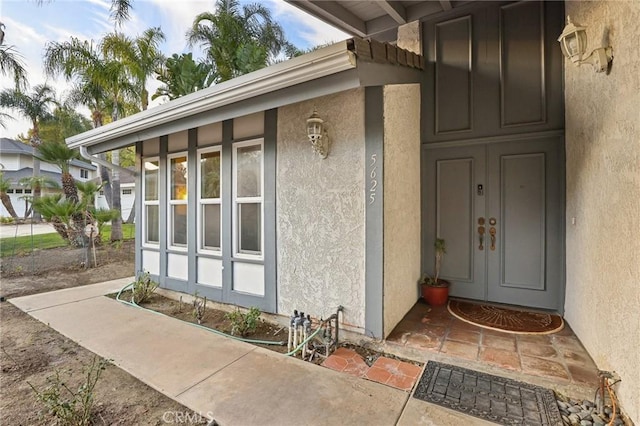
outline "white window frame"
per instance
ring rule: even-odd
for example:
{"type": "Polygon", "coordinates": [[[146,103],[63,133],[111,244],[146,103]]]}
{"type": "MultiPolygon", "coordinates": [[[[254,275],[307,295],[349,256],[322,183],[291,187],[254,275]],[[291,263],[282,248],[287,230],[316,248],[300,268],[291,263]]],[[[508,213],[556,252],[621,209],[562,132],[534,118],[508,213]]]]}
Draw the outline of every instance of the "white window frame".
{"type": "Polygon", "coordinates": [[[202,148],[197,150],[197,203],[198,207],[197,218],[197,223],[198,237],[197,241],[198,253],[202,253],[216,255],[222,255],[223,248],[222,234],[220,239],[220,248],[218,249],[204,247],[204,240],[203,236],[204,228],[203,224],[204,218],[204,206],[214,204],[220,205],[220,232],[222,233],[222,183],[224,178],[222,175],[222,154],[221,145],[211,146],[213,147],[202,148]],[[203,180],[201,163],[202,159],[202,154],[212,153],[210,152],[220,152],[220,197],[216,198],[202,198],[202,178],[203,180]]]}
{"type": "Polygon", "coordinates": [[[81,168],[80,171],[80,178],[87,179],[88,179],[88,170],[86,169],[81,168]]]}
{"type": "Polygon", "coordinates": [[[167,155],[167,205],[168,209],[167,214],[167,232],[166,236],[167,240],[167,247],[172,250],[187,252],[189,243],[188,232],[188,228],[186,229],[186,245],[174,245],[172,241],[173,227],[174,223],[173,216],[173,207],[177,205],[184,205],[187,210],[187,218],[188,216],[188,180],[187,183],[187,197],[183,200],[172,200],[172,165],[171,163],[172,159],[180,157],[185,157],[187,162],[187,170],[189,169],[188,152],[184,151],[185,152],[174,153],[167,155]]]}
{"type": "Polygon", "coordinates": [[[233,253],[234,257],[240,259],[264,260],[264,177],[265,173],[264,168],[264,138],[260,138],[239,142],[233,143],[232,158],[233,162],[232,173],[232,217],[233,253]],[[239,148],[259,145],[261,150],[261,180],[260,197],[237,197],[237,152],[239,148]],[[240,222],[238,216],[238,204],[249,203],[255,203],[260,202],[260,229],[261,233],[260,238],[261,245],[259,254],[241,253],[239,250],[239,230],[240,222]]]}
{"type": "MultiPolygon", "coordinates": [[[[160,168],[160,162],[158,157],[150,157],[148,158],[142,158],[142,165],[143,170],[142,181],[142,189],[141,193],[142,207],[142,216],[141,220],[142,232],[142,246],[144,247],[159,248],[161,235],[160,228],[160,224],[158,224],[158,242],[147,242],[147,229],[146,225],[147,217],[147,206],[152,205],[158,206],[158,211],[160,208],[160,201],[159,203],[160,195],[160,168]],[[154,161],[158,163],[157,178],[157,187],[158,198],[155,200],[146,200],[146,172],[145,163],[154,161]]],[[[104,197],[104,192],[102,189],[99,195],[104,197]]]]}

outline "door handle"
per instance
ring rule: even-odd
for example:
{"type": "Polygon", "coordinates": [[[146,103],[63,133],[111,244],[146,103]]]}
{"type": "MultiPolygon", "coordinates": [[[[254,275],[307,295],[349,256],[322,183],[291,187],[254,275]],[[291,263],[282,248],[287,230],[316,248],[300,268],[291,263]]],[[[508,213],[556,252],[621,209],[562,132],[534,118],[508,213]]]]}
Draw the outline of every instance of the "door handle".
{"type": "Polygon", "coordinates": [[[492,226],[489,230],[490,236],[491,241],[490,250],[493,251],[495,250],[496,234],[496,228],[492,226]]]}
{"type": "Polygon", "coordinates": [[[479,217],[477,221],[478,225],[479,225],[477,229],[478,234],[479,238],[479,250],[484,250],[484,239],[485,229],[484,225],[485,223],[485,218],[483,217],[479,217]]]}

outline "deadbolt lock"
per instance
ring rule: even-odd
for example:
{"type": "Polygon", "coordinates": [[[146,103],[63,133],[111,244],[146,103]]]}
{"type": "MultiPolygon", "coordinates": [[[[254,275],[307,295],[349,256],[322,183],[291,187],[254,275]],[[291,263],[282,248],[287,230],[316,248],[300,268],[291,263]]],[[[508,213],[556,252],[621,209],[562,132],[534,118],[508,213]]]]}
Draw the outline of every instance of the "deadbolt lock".
{"type": "Polygon", "coordinates": [[[483,217],[479,217],[478,220],[478,225],[483,226],[485,223],[485,218],[483,217]]]}
{"type": "Polygon", "coordinates": [[[494,219],[493,217],[489,219],[489,223],[491,226],[495,226],[497,222],[495,218],[494,219]]]}

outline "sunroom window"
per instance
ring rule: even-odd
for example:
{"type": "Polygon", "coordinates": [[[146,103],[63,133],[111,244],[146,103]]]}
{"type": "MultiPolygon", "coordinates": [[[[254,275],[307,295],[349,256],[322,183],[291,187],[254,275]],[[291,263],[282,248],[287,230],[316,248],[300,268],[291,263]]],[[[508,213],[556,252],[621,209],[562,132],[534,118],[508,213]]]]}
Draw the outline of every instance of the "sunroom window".
{"type": "MultiPolygon", "coordinates": [[[[157,159],[153,160],[145,160],[143,173],[144,177],[144,209],[143,213],[144,239],[145,244],[159,245],[159,181],[158,177],[159,163],[157,159]]],[[[99,195],[105,195],[102,190],[99,195]]]]}
{"type": "Polygon", "coordinates": [[[263,161],[262,140],[234,144],[234,215],[235,219],[234,234],[235,255],[246,256],[262,256],[263,237],[262,233],[263,213],[263,161]]]}
{"type": "Polygon", "coordinates": [[[169,156],[169,163],[170,167],[169,172],[170,176],[169,181],[169,246],[176,248],[186,248],[187,244],[187,200],[188,196],[187,177],[187,158],[186,153],[169,156]]]}
{"type": "Polygon", "coordinates": [[[221,153],[219,147],[203,149],[199,151],[199,220],[199,247],[201,251],[221,252],[221,153]]]}

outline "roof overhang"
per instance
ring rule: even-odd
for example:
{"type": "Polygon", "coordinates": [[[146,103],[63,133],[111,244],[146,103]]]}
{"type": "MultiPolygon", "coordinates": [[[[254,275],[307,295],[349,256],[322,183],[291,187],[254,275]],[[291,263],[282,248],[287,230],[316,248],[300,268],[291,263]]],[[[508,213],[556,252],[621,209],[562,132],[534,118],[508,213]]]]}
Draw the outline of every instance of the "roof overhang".
{"type": "Polygon", "coordinates": [[[310,53],[245,75],[191,94],[67,139],[67,144],[73,148],[84,146],[90,154],[117,149],[142,141],[192,128],[286,105],[354,88],[378,85],[417,82],[421,81],[423,75],[419,68],[374,62],[374,58],[358,61],[353,40],[346,40],[310,53]]]}
{"type": "Polygon", "coordinates": [[[445,14],[454,9],[473,3],[473,1],[435,0],[417,0],[403,1],[381,0],[372,1],[350,0],[285,0],[289,3],[325,22],[347,33],[355,36],[389,42],[396,40],[398,26],[417,20],[422,21],[445,14]]]}

